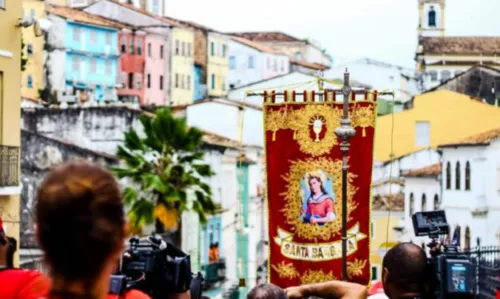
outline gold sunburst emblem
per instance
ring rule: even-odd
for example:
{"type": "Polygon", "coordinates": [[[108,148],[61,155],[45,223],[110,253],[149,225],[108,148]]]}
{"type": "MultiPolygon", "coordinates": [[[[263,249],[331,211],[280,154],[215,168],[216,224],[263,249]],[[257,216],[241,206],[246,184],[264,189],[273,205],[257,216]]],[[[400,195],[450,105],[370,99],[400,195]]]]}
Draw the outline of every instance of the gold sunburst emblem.
{"type": "Polygon", "coordinates": [[[356,107],[352,113],[353,128],[354,127],[361,127],[362,129],[362,137],[366,137],[366,130],[364,130],[368,127],[374,127],[375,123],[375,113],[373,107],[374,106],[368,106],[366,107],[356,107]]]}
{"type": "Polygon", "coordinates": [[[301,279],[301,283],[304,284],[318,283],[330,281],[334,280],[338,279],[333,275],[333,271],[326,273],[321,270],[312,270],[308,269],[302,276],[301,279]]]}
{"type": "Polygon", "coordinates": [[[356,276],[360,276],[363,274],[363,270],[365,267],[367,262],[366,258],[365,260],[356,259],[352,262],[348,262],[347,271],[349,278],[352,278],[356,276]]]}
{"type": "Polygon", "coordinates": [[[300,275],[291,262],[287,264],[284,261],[277,265],[272,265],[273,270],[277,272],[280,278],[292,279],[297,277],[300,275]]]}

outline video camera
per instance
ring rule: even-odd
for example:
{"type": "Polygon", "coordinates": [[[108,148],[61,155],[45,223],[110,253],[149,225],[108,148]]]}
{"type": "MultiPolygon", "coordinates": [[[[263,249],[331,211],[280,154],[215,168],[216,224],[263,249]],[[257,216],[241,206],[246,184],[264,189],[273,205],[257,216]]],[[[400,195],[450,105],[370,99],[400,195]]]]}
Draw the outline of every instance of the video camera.
{"type": "MultiPolygon", "coordinates": [[[[413,225],[416,236],[427,236],[432,239],[431,243],[427,245],[431,250],[431,257],[428,262],[428,268],[430,280],[427,284],[431,298],[474,298],[475,289],[473,281],[474,269],[472,264],[466,255],[460,253],[457,247],[452,245],[444,245],[444,251],[440,249],[437,242],[438,238],[449,234],[449,228],[444,211],[431,211],[427,212],[417,212],[412,217],[413,225]]],[[[440,244],[444,244],[443,239],[440,244]]]]}
{"type": "Polygon", "coordinates": [[[121,261],[121,268],[118,274],[112,276],[109,293],[123,295],[126,290],[133,289],[139,290],[149,295],[154,299],[164,299],[175,293],[183,293],[191,289],[191,297],[197,299],[201,297],[201,285],[203,281],[203,276],[199,273],[193,277],[191,269],[190,257],[173,245],[155,237],[149,237],[144,240],[133,238],[129,239],[130,247],[123,255],[121,261]]]}

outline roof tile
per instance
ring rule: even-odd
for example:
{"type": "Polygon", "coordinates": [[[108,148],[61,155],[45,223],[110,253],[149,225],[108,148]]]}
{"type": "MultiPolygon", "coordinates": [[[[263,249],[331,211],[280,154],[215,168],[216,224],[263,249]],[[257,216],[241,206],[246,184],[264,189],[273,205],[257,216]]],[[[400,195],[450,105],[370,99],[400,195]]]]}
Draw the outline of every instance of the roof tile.
{"type": "Polygon", "coordinates": [[[425,54],[488,54],[492,55],[496,54],[500,54],[500,37],[477,37],[422,37],[419,43],[423,46],[425,54]]]}
{"type": "Polygon", "coordinates": [[[498,139],[500,138],[500,127],[498,128],[486,131],[482,133],[474,135],[453,143],[451,143],[440,145],[440,147],[453,147],[457,146],[478,145],[489,145],[493,140],[498,139]]]}
{"type": "Polygon", "coordinates": [[[442,164],[438,163],[422,168],[418,169],[410,170],[402,174],[402,176],[409,177],[433,177],[438,176],[441,172],[441,165],[442,164]]]}
{"type": "Polygon", "coordinates": [[[289,35],[282,32],[240,32],[238,33],[231,33],[234,35],[242,37],[253,41],[264,42],[298,42],[303,41],[299,39],[289,35]]]}

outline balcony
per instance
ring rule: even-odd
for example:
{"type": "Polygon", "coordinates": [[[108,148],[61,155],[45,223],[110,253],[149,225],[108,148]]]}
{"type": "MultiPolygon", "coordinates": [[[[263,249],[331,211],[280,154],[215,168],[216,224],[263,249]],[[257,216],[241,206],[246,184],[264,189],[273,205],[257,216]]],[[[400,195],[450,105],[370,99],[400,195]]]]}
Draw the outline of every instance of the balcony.
{"type": "Polygon", "coordinates": [[[20,147],[8,146],[0,145],[0,195],[9,195],[20,194],[19,162],[20,152],[20,147]]]}
{"type": "Polygon", "coordinates": [[[226,277],[226,267],[225,260],[223,259],[219,259],[219,260],[213,263],[204,266],[205,273],[205,277],[204,278],[206,283],[209,285],[224,281],[226,277]]]}

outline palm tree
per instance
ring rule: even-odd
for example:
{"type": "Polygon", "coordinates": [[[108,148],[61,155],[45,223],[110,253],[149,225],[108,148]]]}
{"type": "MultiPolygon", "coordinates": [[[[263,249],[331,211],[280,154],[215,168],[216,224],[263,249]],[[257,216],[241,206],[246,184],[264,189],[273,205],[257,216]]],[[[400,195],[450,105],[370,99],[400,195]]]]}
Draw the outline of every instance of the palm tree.
{"type": "Polygon", "coordinates": [[[200,149],[202,143],[203,133],[195,128],[188,128],[184,119],[175,118],[169,109],[164,108],[156,110],[155,117],[141,115],[140,120],[144,129],[145,138],[141,138],[133,128],[126,132],[124,146],[118,146],[117,155],[123,163],[125,167],[113,167],[113,171],[118,178],[127,178],[133,183],[124,190],[124,201],[129,210],[128,215],[133,232],[140,232],[143,225],[155,223],[156,233],[176,233],[177,243],[180,243],[180,217],[183,211],[192,208],[198,215],[202,224],[207,222],[207,214],[215,212],[215,206],[212,200],[210,186],[203,182],[203,178],[208,178],[214,174],[209,166],[203,163],[204,154],[200,149]],[[195,200],[189,203],[187,192],[194,192],[195,200]]]}

